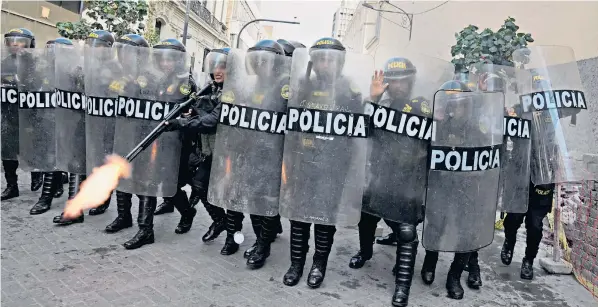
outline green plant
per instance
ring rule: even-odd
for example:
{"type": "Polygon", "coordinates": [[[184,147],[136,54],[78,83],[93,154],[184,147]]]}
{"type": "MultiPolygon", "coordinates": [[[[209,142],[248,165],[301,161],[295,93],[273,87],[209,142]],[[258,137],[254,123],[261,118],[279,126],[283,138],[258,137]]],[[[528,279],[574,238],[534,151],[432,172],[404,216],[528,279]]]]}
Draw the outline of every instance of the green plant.
{"type": "Polygon", "coordinates": [[[474,25],[470,25],[459,32],[455,34],[456,43],[451,49],[452,62],[455,66],[456,73],[467,73],[472,66],[479,63],[483,63],[510,66],[514,66],[512,55],[513,51],[521,48],[525,48],[528,44],[534,41],[530,33],[517,32],[520,27],[515,24],[515,18],[508,17],[498,31],[495,32],[487,27],[482,32],[478,32],[479,28],[474,25]]]}
{"type": "Polygon", "coordinates": [[[148,4],[146,0],[117,0],[103,1],[100,0],[96,1],[86,1],[86,16],[91,19],[91,23],[84,19],[77,22],[57,22],[58,34],[69,39],[81,40],[85,39],[91,31],[98,30],[106,30],[112,32],[118,37],[130,33],[142,34],[146,26],[142,22],[148,14],[148,4]]]}

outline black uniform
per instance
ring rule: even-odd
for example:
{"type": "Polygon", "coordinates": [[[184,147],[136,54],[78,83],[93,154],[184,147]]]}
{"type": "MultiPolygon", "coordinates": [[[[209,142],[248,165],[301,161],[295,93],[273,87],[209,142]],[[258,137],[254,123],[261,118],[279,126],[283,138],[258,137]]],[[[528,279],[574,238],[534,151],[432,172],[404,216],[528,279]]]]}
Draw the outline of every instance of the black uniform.
{"type": "MultiPolygon", "coordinates": [[[[213,221],[208,230],[202,237],[203,242],[211,242],[222,233],[226,227],[225,219],[226,215],[225,210],[209,203],[207,197],[212,161],[212,152],[215,145],[215,134],[221,110],[220,99],[223,84],[213,81],[208,92],[202,96],[198,97],[192,108],[191,117],[169,120],[168,130],[175,130],[179,129],[183,132],[184,144],[181,160],[181,170],[185,173],[184,181],[192,187],[191,203],[193,207],[200,199],[213,221]],[[186,165],[186,171],[182,169],[186,165]]],[[[211,50],[206,59],[206,68],[214,81],[213,70],[218,66],[224,69],[229,48],[211,50]]],[[[168,206],[173,206],[172,200],[166,199],[162,207],[155,211],[160,214],[171,211],[168,206]]]]}
{"type": "MultiPolygon", "coordinates": [[[[11,103],[8,100],[1,103],[2,127],[2,140],[10,140],[11,146],[3,142],[2,149],[2,161],[5,173],[5,177],[7,184],[6,188],[2,193],[1,200],[8,200],[19,196],[19,192],[17,182],[18,178],[16,172],[18,167],[17,152],[19,147],[18,136],[18,106],[17,102],[11,103]],[[6,148],[13,148],[11,150],[6,148]]],[[[7,48],[31,48],[35,48],[35,38],[33,34],[30,30],[23,28],[12,29],[4,34],[4,43],[7,48]]],[[[17,81],[16,52],[14,55],[11,50],[11,55],[2,60],[1,66],[2,76],[2,88],[17,88],[17,81]]],[[[42,185],[43,176],[41,172],[31,172],[31,191],[37,191],[42,185]]]]}

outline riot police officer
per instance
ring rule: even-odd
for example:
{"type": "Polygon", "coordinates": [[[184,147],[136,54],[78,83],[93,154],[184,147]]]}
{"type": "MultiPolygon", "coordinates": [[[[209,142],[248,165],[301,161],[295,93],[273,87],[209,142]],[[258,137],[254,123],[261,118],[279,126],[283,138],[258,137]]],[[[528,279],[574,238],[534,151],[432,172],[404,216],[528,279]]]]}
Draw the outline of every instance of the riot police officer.
{"type": "MultiPolygon", "coordinates": [[[[438,135],[449,133],[449,135],[443,136],[439,138],[452,139],[462,137],[458,135],[453,135],[454,131],[468,131],[468,137],[475,137],[475,131],[480,131],[483,127],[469,127],[467,116],[468,118],[469,114],[465,107],[469,103],[457,102],[462,99],[471,99],[466,96],[459,97],[460,93],[470,91],[468,85],[460,81],[453,80],[445,83],[440,89],[439,95],[457,95],[453,98],[449,98],[454,104],[446,106],[453,109],[441,113],[450,114],[451,117],[449,125],[455,129],[448,129],[445,131],[436,131],[438,135]]],[[[464,291],[460,282],[461,275],[467,265],[472,252],[466,252],[464,253],[455,253],[447,276],[446,287],[449,298],[458,299],[463,299],[464,291]]],[[[426,250],[426,252],[421,272],[421,276],[424,283],[428,285],[433,283],[435,276],[435,271],[439,253],[435,251],[426,250]]],[[[468,278],[468,286],[472,288],[476,288],[476,284],[472,283],[478,281],[468,278]]],[[[477,253],[476,255],[476,264],[477,262],[477,253]]]]}
{"type": "MultiPolygon", "coordinates": [[[[198,97],[197,101],[192,108],[191,113],[186,116],[177,119],[173,119],[168,122],[168,130],[179,130],[183,132],[185,146],[182,151],[189,157],[182,157],[181,164],[187,158],[187,179],[192,188],[191,202],[193,206],[200,200],[213,221],[208,230],[202,237],[202,242],[211,242],[221,234],[226,228],[226,215],[225,210],[210,203],[207,198],[215,139],[216,128],[220,114],[220,98],[226,77],[226,70],[227,58],[230,48],[213,49],[206,57],[204,68],[210,75],[212,81],[209,92],[202,96],[198,97]]],[[[170,211],[169,206],[173,206],[172,200],[165,198],[164,203],[155,213],[163,214],[170,211]]]]}
{"type": "MultiPolygon", "coordinates": [[[[110,32],[103,30],[97,30],[90,33],[85,41],[85,45],[89,48],[98,48],[110,50],[115,42],[114,35],[110,32]]],[[[69,175],[69,188],[68,199],[72,199],[79,191],[80,185],[86,178],[85,173],[79,173],[71,172],[69,175]]],[[[70,219],[64,218],[63,213],[53,218],[53,222],[59,225],[64,226],[84,222],[84,215],[82,214],[78,217],[74,219],[70,219]]],[[[85,78],[81,66],[71,72],[73,81],[68,83],[76,84],[77,88],[84,89],[85,85],[85,78]]],[[[106,202],[100,206],[89,210],[89,215],[99,215],[104,213],[109,206],[111,200],[109,197],[106,202]]],[[[120,65],[112,58],[112,52],[104,52],[108,58],[105,60],[108,66],[116,66],[120,65]]],[[[86,156],[77,154],[76,157],[81,157],[83,161],[76,161],[83,166],[86,164],[86,156]]],[[[93,71],[92,67],[87,67],[88,73],[100,74],[100,71],[93,71]]],[[[82,139],[85,143],[85,129],[82,130],[83,136],[74,139],[82,139]]],[[[98,129],[110,129],[107,127],[98,127],[98,129]]],[[[68,127],[61,129],[65,131],[68,127]]],[[[108,83],[103,85],[108,87],[108,83]]],[[[112,144],[112,139],[108,140],[112,144]]],[[[98,83],[97,87],[102,86],[98,83]]],[[[118,94],[114,93],[115,97],[118,94]]],[[[77,167],[79,169],[84,167],[77,167]]],[[[79,130],[77,133],[81,133],[79,130]]]]}
{"type": "MultiPolygon", "coordinates": [[[[18,140],[18,104],[15,100],[12,102],[2,100],[2,159],[7,185],[1,196],[1,200],[8,200],[19,196],[16,171],[18,167],[18,162],[17,158],[19,145],[18,140]]],[[[8,90],[9,88],[16,89],[17,85],[17,77],[16,58],[20,49],[27,48],[35,48],[35,36],[31,31],[25,28],[15,28],[4,34],[4,48],[7,49],[7,53],[2,55],[2,88],[8,90]]],[[[31,172],[31,191],[37,191],[42,185],[43,175],[39,172],[31,172]]]]}
{"type": "MultiPolygon", "coordinates": [[[[534,259],[536,258],[542,238],[543,224],[543,220],[552,209],[553,197],[555,190],[555,183],[536,185],[530,180],[528,199],[528,210],[524,213],[509,213],[508,211],[503,223],[504,227],[505,238],[500,254],[502,263],[506,265],[510,265],[512,258],[518,230],[525,219],[526,231],[526,246],[525,255],[522,261],[520,273],[520,278],[528,280],[532,280],[534,275],[533,270],[534,259]]],[[[535,91],[543,91],[552,89],[550,83],[542,75],[535,73],[532,76],[532,89],[535,91]]],[[[575,114],[580,109],[558,109],[558,113],[560,118],[575,114]]],[[[523,108],[514,108],[508,112],[515,112],[521,114],[523,108]]],[[[548,116],[542,120],[549,122],[552,121],[552,117],[548,116]]],[[[532,139],[534,136],[532,128],[532,139]]],[[[541,111],[537,114],[543,114],[541,111]]]]}
{"type": "MultiPolygon", "coordinates": [[[[393,306],[407,306],[418,244],[416,225],[422,218],[423,195],[425,194],[426,162],[426,154],[429,141],[410,138],[406,135],[399,135],[379,129],[374,131],[370,137],[370,149],[368,160],[370,178],[364,194],[364,201],[359,224],[359,233],[360,251],[350,259],[349,267],[359,269],[372,257],[374,236],[378,222],[384,217],[386,224],[390,226],[397,238],[396,264],[393,272],[396,276],[396,286],[392,301],[393,306]],[[405,177],[398,175],[392,166],[401,168],[405,177]],[[393,157],[388,156],[389,149],[394,151],[393,157]]],[[[416,78],[417,68],[408,58],[394,57],[387,60],[384,71],[376,71],[372,79],[369,103],[385,107],[405,113],[426,117],[431,117],[432,110],[430,101],[423,97],[411,97],[416,78]]]]}
{"type": "MultiPolygon", "coordinates": [[[[302,276],[308,250],[311,223],[314,223],[315,241],[315,252],[313,258],[313,263],[308,276],[307,283],[310,288],[318,288],[324,280],[328,259],[336,230],[335,222],[339,208],[343,205],[340,201],[339,189],[334,184],[334,193],[327,188],[316,191],[318,184],[322,187],[325,183],[318,181],[307,182],[311,179],[302,177],[281,188],[281,206],[294,206],[287,209],[291,225],[290,247],[291,253],[291,265],[283,278],[284,285],[293,286],[297,284],[302,276]],[[294,208],[304,203],[296,193],[302,193],[310,189],[315,196],[313,207],[307,215],[318,214],[325,214],[324,220],[328,220],[328,224],[321,224],[317,222],[308,222],[299,220],[305,218],[304,208],[294,208]],[[295,191],[300,188],[300,192],[295,191]]],[[[317,109],[326,110],[350,110],[356,113],[363,110],[361,90],[346,76],[342,74],[345,63],[346,49],[338,39],[326,37],[316,41],[309,51],[310,60],[307,66],[306,78],[300,79],[297,95],[293,100],[298,102],[307,101],[317,109]],[[315,77],[310,74],[313,70],[315,77]]],[[[285,157],[287,153],[287,145],[297,146],[298,150],[304,150],[304,156],[310,155],[308,160],[317,159],[319,163],[336,172],[333,176],[342,180],[347,176],[345,168],[346,160],[340,160],[331,152],[350,152],[355,149],[353,139],[347,138],[346,142],[334,137],[321,136],[314,134],[298,134],[291,140],[287,133],[285,139],[285,157]]],[[[307,173],[313,170],[315,164],[306,163],[297,166],[299,173],[307,173]],[[304,167],[310,167],[309,171],[304,167]]],[[[289,155],[289,161],[295,158],[289,155]]],[[[308,221],[322,220],[319,218],[308,221]]],[[[286,168],[293,167],[287,164],[286,168]]]]}
{"type": "MultiPolygon", "coordinates": [[[[39,70],[51,70],[48,72],[44,71],[40,71],[29,78],[24,78],[24,82],[33,82],[26,87],[28,88],[42,91],[54,91],[54,77],[55,55],[55,49],[56,45],[73,46],[72,41],[65,38],[56,38],[58,39],[47,41],[45,48],[46,56],[44,57],[45,63],[30,63],[35,66],[32,71],[39,70]],[[45,78],[51,78],[51,81],[45,78]]],[[[40,197],[36,204],[30,209],[30,214],[34,215],[41,214],[49,210],[51,206],[53,198],[57,198],[63,195],[63,176],[61,171],[55,172],[43,172],[43,185],[40,197]]],[[[56,154],[55,148],[49,151],[56,154]]],[[[48,128],[54,129],[54,126],[48,128]]],[[[51,119],[54,119],[53,114],[51,119]]],[[[53,168],[55,165],[51,165],[53,168]]]]}

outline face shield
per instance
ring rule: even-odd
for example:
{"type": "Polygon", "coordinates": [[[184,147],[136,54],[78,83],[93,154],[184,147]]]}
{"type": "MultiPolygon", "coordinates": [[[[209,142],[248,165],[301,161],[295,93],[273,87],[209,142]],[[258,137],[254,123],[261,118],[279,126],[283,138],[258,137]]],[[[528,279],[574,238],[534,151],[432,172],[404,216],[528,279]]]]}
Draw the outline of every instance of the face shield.
{"type": "Polygon", "coordinates": [[[467,92],[447,90],[442,90],[436,93],[434,107],[434,119],[439,121],[444,120],[449,120],[454,124],[458,125],[467,122],[467,118],[471,111],[473,101],[472,92],[467,92]]]}
{"type": "Polygon", "coordinates": [[[19,36],[12,36],[10,37],[5,37],[4,40],[4,45],[8,47],[11,54],[15,54],[21,49],[25,48],[29,48],[32,40],[30,38],[19,36]]]}
{"type": "Polygon", "coordinates": [[[88,38],[85,40],[85,44],[92,47],[111,47],[111,44],[108,42],[95,38],[88,38]]]}
{"type": "Polygon", "coordinates": [[[264,78],[275,74],[275,63],[277,56],[276,54],[270,51],[260,50],[254,51],[249,51],[246,56],[246,67],[248,74],[252,75],[256,75],[259,77],[264,78]]]}
{"type": "Polygon", "coordinates": [[[415,77],[416,76],[412,73],[408,74],[400,75],[394,75],[392,73],[389,77],[385,75],[384,82],[389,84],[387,91],[390,97],[395,98],[403,98],[408,99],[410,96],[414,85],[415,77]]]}
{"type": "Polygon", "coordinates": [[[125,73],[133,76],[137,76],[140,72],[140,68],[148,64],[149,58],[149,48],[139,47],[128,44],[120,43],[115,43],[114,48],[116,50],[119,62],[122,66],[125,73]]]}
{"type": "Polygon", "coordinates": [[[310,55],[312,64],[312,68],[316,75],[319,79],[331,82],[340,76],[345,56],[345,51],[336,50],[332,49],[310,49],[310,55]]]}
{"type": "Polygon", "coordinates": [[[168,75],[173,74],[181,74],[185,72],[187,68],[186,57],[186,53],[174,49],[165,48],[161,49],[153,49],[155,65],[158,69],[168,75]]]}
{"type": "Polygon", "coordinates": [[[213,80],[218,83],[223,83],[226,77],[225,75],[226,71],[227,55],[223,53],[217,52],[210,52],[206,57],[204,63],[204,71],[212,76],[213,80]]]}

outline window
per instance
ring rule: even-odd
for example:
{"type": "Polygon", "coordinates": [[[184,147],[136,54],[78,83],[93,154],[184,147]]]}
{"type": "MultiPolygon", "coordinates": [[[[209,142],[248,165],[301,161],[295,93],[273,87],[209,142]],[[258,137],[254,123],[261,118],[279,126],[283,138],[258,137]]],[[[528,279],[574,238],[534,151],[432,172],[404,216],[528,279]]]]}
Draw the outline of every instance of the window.
{"type": "Polygon", "coordinates": [[[156,19],[155,24],[155,29],[156,35],[157,35],[159,39],[160,37],[161,30],[163,23],[158,19],[156,19]]]}
{"type": "Polygon", "coordinates": [[[81,1],[74,1],[70,0],[72,1],[46,1],[67,10],[77,14],[81,13],[80,12],[81,1]]]}

